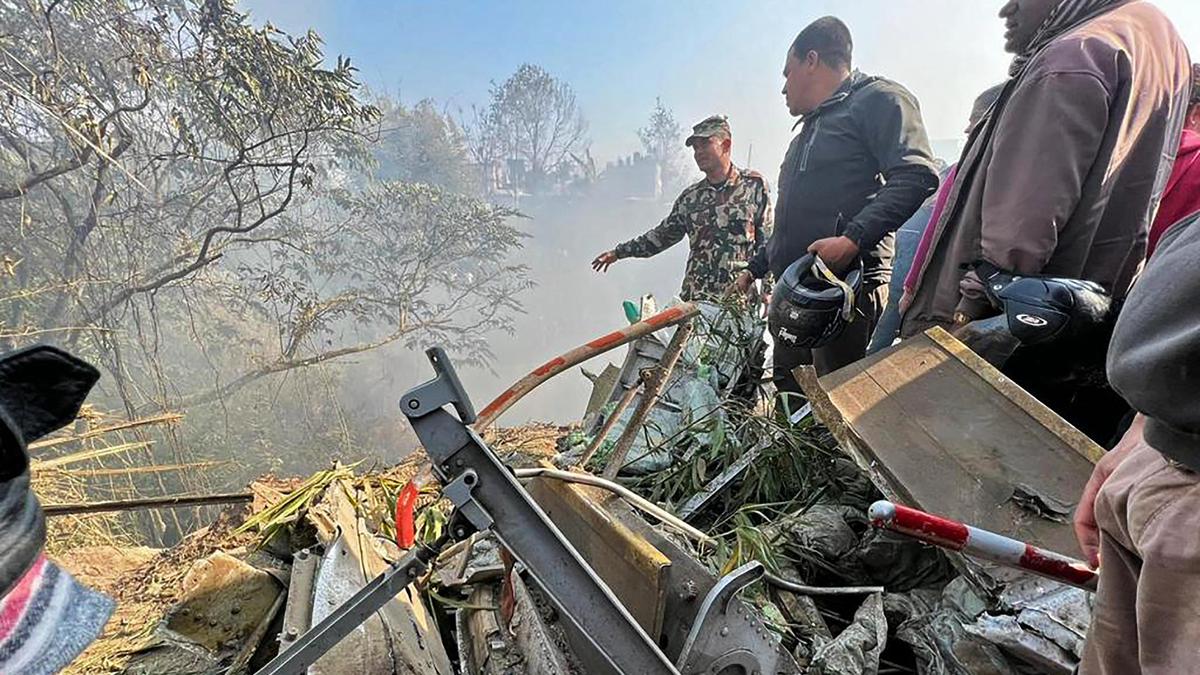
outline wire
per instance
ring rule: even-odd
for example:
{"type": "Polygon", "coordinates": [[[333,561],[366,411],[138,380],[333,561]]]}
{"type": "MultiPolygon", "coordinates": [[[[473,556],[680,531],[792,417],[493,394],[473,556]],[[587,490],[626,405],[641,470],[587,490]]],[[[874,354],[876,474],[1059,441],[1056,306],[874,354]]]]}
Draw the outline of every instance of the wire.
{"type": "Polygon", "coordinates": [[[763,579],[767,582],[778,587],[795,593],[807,595],[852,595],[882,593],[886,590],[881,586],[862,586],[828,587],[811,586],[797,583],[774,574],[770,572],[766,572],[763,579]]]}
{"type": "Polygon", "coordinates": [[[559,480],[587,485],[607,490],[618,495],[631,504],[689,537],[703,544],[714,545],[717,540],[686,523],[674,515],[628,489],[614,482],[591,474],[572,472],[549,468],[539,468],[514,469],[515,476],[522,479],[542,476],[559,480]]]}

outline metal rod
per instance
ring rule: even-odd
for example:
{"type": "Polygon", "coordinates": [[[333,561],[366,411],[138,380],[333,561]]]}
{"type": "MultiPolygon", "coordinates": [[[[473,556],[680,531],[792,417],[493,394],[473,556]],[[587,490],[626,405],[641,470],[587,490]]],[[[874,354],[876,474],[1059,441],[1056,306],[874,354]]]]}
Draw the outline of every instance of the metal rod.
{"type": "Polygon", "coordinates": [[[989,531],[887,501],[881,500],[872,504],[867,513],[872,526],[890,530],[953,551],[962,553],[1035,574],[1095,593],[1099,575],[1082,561],[989,531]]]}
{"type": "Polygon", "coordinates": [[[250,502],[254,498],[251,492],[205,495],[179,495],[153,498],[94,502],[44,505],[43,510],[47,517],[117,511],[157,508],[169,508],[250,502]]]}
{"type": "Polygon", "coordinates": [[[623,466],[627,456],[640,430],[658,398],[661,394],[681,354],[692,331],[693,323],[689,319],[678,327],[667,346],[659,365],[645,379],[642,396],[621,435],[614,446],[602,475],[606,478],[614,479],[623,466]]]}
{"type": "Polygon", "coordinates": [[[756,460],[766,448],[770,446],[771,440],[769,437],[760,441],[706,485],[703,489],[691,496],[679,509],[679,516],[686,521],[704,509],[756,460]]]}
{"type": "Polygon", "coordinates": [[[613,410],[606,419],[594,438],[586,449],[579,462],[579,467],[586,467],[624,411],[629,405],[638,391],[643,388],[644,380],[639,379],[638,383],[624,392],[613,410]]]}
{"type": "Polygon", "coordinates": [[[663,328],[683,322],[700,313],[696,304],[685,302],[669,308],[637,323],[612,332],[570,350],[538,367],[519,380],[502,393],[480,412],[473,426],[474,430],[480,433],[494,422],[496,418],[535,388],[556,374],[606,352],[663,328]]]}
{"type": "Polygon", "coordinates": [[[516,476],[523,479],[543,476],[563,481],[588,485],[613,492],[638,508],[696,541],[706,544],[715,544],[717,540],[684,522],[674,515],[618,483],[590,474],[565,471],[551,468],[539,467],[513,470],[516,476]]]}

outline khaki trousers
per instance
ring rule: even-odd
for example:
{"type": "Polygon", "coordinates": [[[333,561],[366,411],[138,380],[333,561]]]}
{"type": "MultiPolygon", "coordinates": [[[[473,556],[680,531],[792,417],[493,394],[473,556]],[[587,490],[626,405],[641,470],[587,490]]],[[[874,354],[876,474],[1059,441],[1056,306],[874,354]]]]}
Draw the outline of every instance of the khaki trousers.
{"type": "Polygon", "coordinates": [[[1200,673],[1200,475],[1180,467],[1146,445],[1135,448],[1104,484],[1096,500],[1096,519],[1101,531],[1101,571],[1093,618],[1079,672],[1085,675],[1155,675],[1200,673]]]}

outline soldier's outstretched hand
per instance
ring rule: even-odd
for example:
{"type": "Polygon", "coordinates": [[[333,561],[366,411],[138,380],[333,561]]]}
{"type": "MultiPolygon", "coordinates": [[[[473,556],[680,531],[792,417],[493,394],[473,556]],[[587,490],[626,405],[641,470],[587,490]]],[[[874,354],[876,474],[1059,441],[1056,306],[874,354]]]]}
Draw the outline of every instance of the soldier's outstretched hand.
{"type": "Polygon", "coordinates": [[[600,254],[592,262],[592,266],[595,271],[600,272],[606,272],[609,266],[618,260],[618,258],[614,250],[610,250],[600,254]]]}

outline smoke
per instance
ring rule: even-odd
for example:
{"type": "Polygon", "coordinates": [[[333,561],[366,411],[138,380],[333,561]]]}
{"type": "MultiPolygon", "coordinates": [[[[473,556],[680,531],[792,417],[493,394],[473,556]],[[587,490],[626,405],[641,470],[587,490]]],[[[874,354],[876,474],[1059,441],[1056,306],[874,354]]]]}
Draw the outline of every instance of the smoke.
{"type": "MultiPolygon", "coordinates": [[[[589,265],[594,256],[658,224],[669,211],[674,194],[661,200],[642,200],[600,195],[581,197],[557,197],[523,198],[518,208],[528,217],[517,220],[517,225],[530,236],[514,261],[527,265],[537,286],[521,295],[525,311],[516,317],[513,334],[492,333],[488,343],[496,358],[488,368],[459,365],[457,369],[477,411],[535,367],[561,353],[626,324],[622,303],[652,292],[662,308],[678,293],[687,255],[687,240],[651,259],[625,259],[612,266],[606,275],[594,272],[589,265]]],[[[347,365],[342,390],[342,404],[359,420],[369,419],[393,434],[385,444],[411,448],[412,440],[396,405],[403,391],[431,378],[433,373],[422,351],[397,345],[382,349],[347,365]]],[[[526,397],[499,420],[506,426],[534,420],[567,423],[581,419],[592,385],[577,368],[554,377],[526,397]]],[[[626,349],[618,348],[583,365],[598,373],[607,361],[620,366],[626,349]]],[[[455,344],[442,345],[453,355],[455,344]]]]}
{"type": "MultiPolygon", "coordinates": [[[[538,286],[529,293],[514,336],[498,336],[492,341],[497,357],[494,373],[473,372],[467,377],[471,387],[488,401],[527,372],[556,355],[626,324],[621,301],[636,300],[643,294],[653,292],[661,308],[678,292],[687,254],[686,240],[652,259],[621,259],[604,274],[594,272],[589,265],[594,256],[656,225],[670,210],[670,200],[656,201],[594,196],[574,201],[547,199],[523,208],[530,217],[526,227],[531,237],[525,256],[538,286]]],[[[558,422],[579,420],[591,389],[591,383],[577,370],[558,375],[526,397],[506,415],[505,423],[518,423],[534,419],[558,422]]],[[[607,361],[620,365],[626,349],[619,348],[583,365],[598,373],[607,361]]]]}

